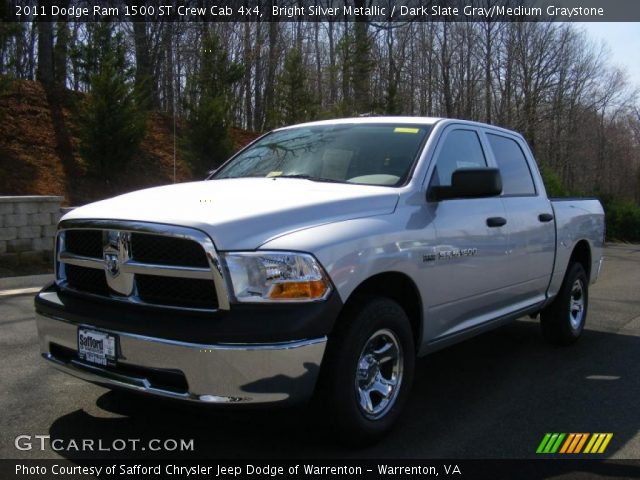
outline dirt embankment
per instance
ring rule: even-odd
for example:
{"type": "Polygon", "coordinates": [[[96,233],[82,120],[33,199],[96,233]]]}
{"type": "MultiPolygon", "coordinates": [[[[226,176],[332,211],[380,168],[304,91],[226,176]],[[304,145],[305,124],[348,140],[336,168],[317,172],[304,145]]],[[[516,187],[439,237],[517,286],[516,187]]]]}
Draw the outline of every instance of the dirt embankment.
{"type": "MultiPolygon", "coordinates": [[[[171,116],[152,112],[148,119],[147,131],[139,152],[134,159],[123,171],[115,172],[112,179],[108,181],[90,172],[78,151],[77,124],[77,110],[84,94],[63,90],[46,91],[38,81],[15,81],[7,93],[0,95],[0,195],[64,195],[66,205],[79,205],[136,189],[172,183],[174,171],[174,147],[173,124],[171,116]]],[[[176,148],[176,181],[180,182],[194,179],[190,167],[176,148]]],[[[235,147],[239,148],[254,139],[258,135],[251,132],[233,129],[231,133],[235,147]]]]}

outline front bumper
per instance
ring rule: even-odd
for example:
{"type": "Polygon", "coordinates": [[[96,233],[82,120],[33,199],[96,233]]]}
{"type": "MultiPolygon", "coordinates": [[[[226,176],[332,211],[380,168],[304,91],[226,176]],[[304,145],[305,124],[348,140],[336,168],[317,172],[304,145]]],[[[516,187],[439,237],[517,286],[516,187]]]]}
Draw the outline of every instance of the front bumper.
{"type": "Polygon", "coordinates": [[[96,327],[92,325],[73,322],[47,314],[37,313],[36,317],[42,356],[58,369],[85,380],[105,386],[142,392],[154,395],[203,403],[249,403],[300,402],[308,399],[314,390],[325,348],[326,336],[307,340],[283,342],[240,344],[203,344],[157,338],[96,327]],[[115,367],[96,366],[77,360],[77,335],[78,327],[93,328],[119,336],[118,361],[115,367]]]}

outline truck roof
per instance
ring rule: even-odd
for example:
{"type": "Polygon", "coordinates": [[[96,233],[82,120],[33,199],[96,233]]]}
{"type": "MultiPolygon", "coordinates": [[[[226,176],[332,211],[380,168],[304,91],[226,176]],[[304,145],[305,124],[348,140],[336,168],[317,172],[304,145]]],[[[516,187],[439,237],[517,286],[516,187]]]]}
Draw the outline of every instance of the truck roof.
{"type": "Polygon", "coordinates": [[[432,126],[439,122],[452,122],[488,128],[505,132],[522,138],[522,135],[518,132],[494,125],[468,120],[439,117],[403,116],[364,116],[360,117],[352,117],[318,121],[309,122],[287,126],[275,129],[275,131],[308,126],[334,125],[345,124],[398,124],[427,125],[432,126]]]}
{"type": "Polygon", "coordinates": [[[334,125],[352,123],[363,124],[384,124],[388,123],[401,124],[417,124],[432,125],[443,119],[435,117],[401,116],[364,116],[362,117],[357,117],[343,118],[310,122],[288,126],[277,129],[278,130],[282,130],[290,128],[305,126],[334,125]]]}

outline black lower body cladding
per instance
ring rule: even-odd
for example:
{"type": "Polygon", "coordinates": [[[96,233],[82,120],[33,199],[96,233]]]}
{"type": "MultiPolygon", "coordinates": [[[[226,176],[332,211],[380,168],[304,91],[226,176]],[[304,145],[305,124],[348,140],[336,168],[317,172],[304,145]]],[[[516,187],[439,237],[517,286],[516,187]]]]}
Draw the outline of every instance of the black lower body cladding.
{"type": "Polygon", "coordinates": [[[42,290],[34,299],[37,313],[79,324],[89,324],[97,328],[184,342],[205,344],[222,343],[270,343],[322,337],[330,333],[342,307],[342,302],[335,290],[325,301],[308,303],[232,305],[230,311],[202,312],[164,308],[117,304],[106,300],[90,298],[62,291],[52,285],[42,290]]]}

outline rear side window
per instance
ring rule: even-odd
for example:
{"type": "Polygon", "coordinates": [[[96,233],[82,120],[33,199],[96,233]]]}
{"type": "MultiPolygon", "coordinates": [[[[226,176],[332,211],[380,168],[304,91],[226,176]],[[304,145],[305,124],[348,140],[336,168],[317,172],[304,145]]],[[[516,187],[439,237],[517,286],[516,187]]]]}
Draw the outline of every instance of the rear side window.
{"type": "Polygon", "coordinates": [[[503,195],[519,196],[528,195],[535,195],[536,192],[532,176],[525,155],[517,142],[509,138],[492,134],[487,135],[492,150],[501,174],[503,186],[503,195]]]}
{"type": "Polygon", "coordinates": [[[458,169],[469,168],[481,168],[487,166],[486,161],[479,138],[476,132],[472,130],[465,130],[461,129],[452,131],[447,134],[442,147],[437,157],[436,164],[431,182],[431,186],[451,186],[451,178],[454,171],[458,169]]]}

